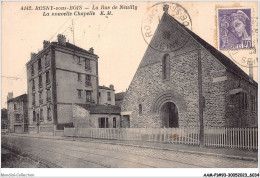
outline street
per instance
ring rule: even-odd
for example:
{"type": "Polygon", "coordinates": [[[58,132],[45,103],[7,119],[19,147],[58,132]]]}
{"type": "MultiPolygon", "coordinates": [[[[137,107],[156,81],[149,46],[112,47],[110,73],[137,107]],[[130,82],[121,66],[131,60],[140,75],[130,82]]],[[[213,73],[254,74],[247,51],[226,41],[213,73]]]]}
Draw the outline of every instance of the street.
{"type": "Polygon", "coordinates": [[[108,144],[93,142],[84,142],[68,140],[64,139],[64,140],[37,138],[9,135],[2,135],[2,145],[4,145],[13,148],[18,148],[22,153],[26,153],[59,167],[70,168],[257,168],[257,161],[251,161],[235,159],[206,155],[183,153],[175,151],[159,150],[158,149],[142,148],[122,145],[108,144]]]}

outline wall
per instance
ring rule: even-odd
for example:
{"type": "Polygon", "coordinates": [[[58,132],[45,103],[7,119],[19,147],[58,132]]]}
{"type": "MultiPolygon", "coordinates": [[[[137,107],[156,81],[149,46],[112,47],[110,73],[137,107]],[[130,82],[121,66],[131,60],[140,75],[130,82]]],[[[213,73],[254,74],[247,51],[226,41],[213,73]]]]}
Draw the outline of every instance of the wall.
{"type": "MultiPolygon", "coordinates": [[[[55,52],[56,64],[56,69],[57,67],[56,74],[57,96],[57,102],[60,103],[72,104],[73,103],[86,103],[86,90],[91,90],[92,92],[92,99],[93,99],[96,104],[97,102],[97,87],[96,64],[96,60],[95,62],[92,58],[91,63],[91,70],[85,70],[85,63],[83,62],[79,64],[78,63],[76,59],[77,58],[73,58],[73,55],[65,53],[58,51],[55,52]],[[86,74],[92,75],[91,76],[91,81],[92,85],[90,86],[86,86],[85,84],[85,80],[86,74]],[[81,98],[78,97],[78,89],[82,90],[81,93],[81,98]],[[81,75],[81,79],[82,80],[78,81],[78,73],[82,74],[81,75]]],[[[83,58],[80,59],[83,60],[83,58]]],[[[60,120],[62,119],[57,119],[60,120]]]]}
{"type": "Polygon", "coordinates": [[[103,89],[99,88],[99,94],[100,92],[99,99],[99,104],[104,105],[102,104],[115,105],[115,91],[113,90],[103,89]],[[108,94],[106,93],[110,92],[111,94],[111,99],[109,102],[108,98],[108,94]]]}
{"type": "Polygon", "coordinates": [[[224,66],[211,55],[199,44],[185,32],[175,24],[177,23],[164,18],[161,21],[156,33],[153,38],[151,44],[155,41],[160,41],[162,44],[167,42],[163,34],[166,31],[170,31],[175,32],[170,35],[175,35],[175,33],[180,33],[182,37],[187,39],[187,41],[180,49],[173,51],[163,51],[155,50],[149,46],[129,87],[122,104],[122,111],[133,112],[130,116],[130,127],[163,127],[162,120],[160,114],[160,110],[164,102],[172,102],[178,107],[179,123],[179,127],[199,127],[199,107],[198,74],[198,60],[199,54],[198,49],[201,49],[202,75],[202,94],[205,98],[204,119],[204,126],[209,127],[221,127],[225,125],[225,92],[225,81],[217,81],[216,78],[219,77],[226,76],[226,71],[224,66]],[[162,61],[166,53],[170,56],[170,79],[163,79],[162,73],[163,71],[162,61]],[[142,114],[139,114],[138,104],[141,104],[143,109],[142,114]],[[157,107],[156,112],[152,109],[157,107]]]}
{"type": "Polygon", "coordinates": [[[113,128],[113,118],[116,118],[116,127],[119,128],[120,126],[120,115],[110,114],[91,114],[85,109],[77,105],[73,105],[73,123],[74,127],[85,128],[98,128],[99,126],[99,118],[108,118],[108,126],[109,128],[113,128]]]}

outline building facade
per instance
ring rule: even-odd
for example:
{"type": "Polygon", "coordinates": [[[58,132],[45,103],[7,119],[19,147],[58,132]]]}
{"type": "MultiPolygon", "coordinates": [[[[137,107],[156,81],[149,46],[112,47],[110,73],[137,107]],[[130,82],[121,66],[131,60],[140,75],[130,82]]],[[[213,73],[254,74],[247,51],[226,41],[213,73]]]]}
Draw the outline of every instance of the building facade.
{"type": "Polygon", "coordinates": [[[10,95],[7,102],[7,106],[8,128],[11,133],[12,132],[19,133],[28,132],[28,103],[27,94],[26,94],[13,98],[11,98],[10,95]]]}
{"type": "Polygon", "coordinates": [[[127,126],[135,128],[143,128],[150,127],[157,128],[200,127],[200,118],[203,118],[204,127],[257,127],[257,95],[258,84],[232,61],[209,44],[177,21],[173,17],[168,14],[166,9],[160,21],[156,31],[148,47],[125,96],[121,107],[122,121],[127,126]]]}
{"type": "Polygon", "coordinates": [[[29,107],[29,131],[32,133],[47,132],[51,132],[56,129],[62,129],[66,126],[69,127],[73,125],[72,104],[76,103],[85,104],[98,104],[99,99],[98,96],[98,56],[94,54],[93,48],[85,50],[70,43],[66,42],[66,39],[64,35],[58,35],[58,42],[52,42],[44,41],[42,50],[36,54],[32,52],[30,61],[26,64],[27,70],[28,95],[29,107]]]}
{"type": "Polygon", "coordinates": [[[99,104],[102,105],[115,105],[115,93],[114,86],[112,85],[108,86],[110,87],[103,86],[99,86],[99,104]]]}

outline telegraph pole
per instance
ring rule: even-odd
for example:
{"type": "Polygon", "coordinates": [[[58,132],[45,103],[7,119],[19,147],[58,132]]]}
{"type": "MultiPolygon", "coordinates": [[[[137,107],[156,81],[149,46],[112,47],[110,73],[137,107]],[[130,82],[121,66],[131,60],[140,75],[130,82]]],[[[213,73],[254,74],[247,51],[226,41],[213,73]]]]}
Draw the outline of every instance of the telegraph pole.
{"type": "Polygon", "coordinates": [[[198,52],[198,81],[199,97],[199,113],[200,129],[200,137],[199,139],[200,143],[200,147],[203,147],[204,145],[204,128],[203,115],[203,111],[204,103],[203,105],[204,100],[203,102],[202,86],[202,71],[201,54],[201,50],[199,47],[198,52]]]}

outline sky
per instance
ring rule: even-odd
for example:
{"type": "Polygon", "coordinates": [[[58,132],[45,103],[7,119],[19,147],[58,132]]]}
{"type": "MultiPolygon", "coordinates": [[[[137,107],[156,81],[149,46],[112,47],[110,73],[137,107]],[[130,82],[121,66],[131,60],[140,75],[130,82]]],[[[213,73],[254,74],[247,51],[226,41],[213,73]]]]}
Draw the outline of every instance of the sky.
{"type": "MultiPolygon", "coordinates": [[[[94,53],[99,56],[99,84],[108,86],[112,83],[115,87],[116,93],[124,91],[128,88],[148,45],[144,39],[142,33],[141,28],[144,19],[151,8],[156,2],[2,2],[2,44],[1,50],[2,54],[1,59],[1,108],[6,107],[6,100],[8,92],[13,92],[15,97],[27,92],[27,77],[25,64],[29,61],[31,52],[37,52],[43,49],[43,40],[56,41],[58,34],[64,34],[69,42],[85,49],[94,48],[94,53]],[[100,8],[102,5],[109,6],[113,15],[109,16],[103,16],[99,15],[101,9],[93,11],[97,14],[90,16],[43,16],[43,12],[66,12],[69,10],[54,10],[50,11],[44,10],[35,10],[36,6],[45,6],[62,7],[79,6],[90,9],[80,11],[85,12],[92,10],[93,6],[100,8]],[[137,6],[137,10],[131,9],[112,9],[113,6],[119,6],[124,5],[128,6],[133,5],[137,6]],[[31,6],[33,10],[21,10],[21,7],[31,6]],[[74,41],[72,30],[72,20],[74,25],[74,41]]],[[[213,46],[217,47],[218,42],[217,17],[216,13],[218,8],[252,8],[252,16],[257,18],[257,2],[174,2],[179,4],[186,9],[191,18],[192,23],[191,30],[197,34],[213,46]]],[[[237,61],[249,56],[255,59],[257,56],[257,50],[255,54],[249,51],[221,51],[226,55],[237,61]]],[[[254,69],[254,80],[258,81],[257,74],[257,66],[254,69]]],[[[248,68],[238,65],[241,69],[248,73],[248,68]]],[[[253,33],[256,47],[256,41],[257,33],[253,33]]]]}

